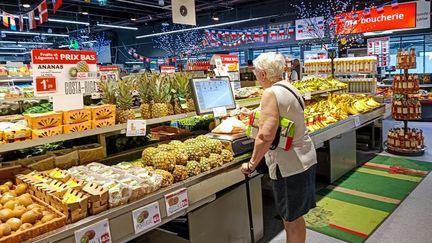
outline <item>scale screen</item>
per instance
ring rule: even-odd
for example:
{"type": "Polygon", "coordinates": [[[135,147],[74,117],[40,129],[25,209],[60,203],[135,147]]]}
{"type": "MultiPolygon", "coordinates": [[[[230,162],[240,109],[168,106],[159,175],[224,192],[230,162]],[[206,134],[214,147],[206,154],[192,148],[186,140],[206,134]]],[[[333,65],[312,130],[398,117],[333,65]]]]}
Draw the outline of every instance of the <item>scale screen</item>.
{"type": "Polygon", "coordinates": [[[209,79],[205,78],[195,78],[190,81],[194,96],[196,109],[198,114],[212,113],[214,108],[222,107],[226,107],[226,109],[235,109],[236,106],[234,96],[230,82],[228,77],[226,78],[209,79]]]}

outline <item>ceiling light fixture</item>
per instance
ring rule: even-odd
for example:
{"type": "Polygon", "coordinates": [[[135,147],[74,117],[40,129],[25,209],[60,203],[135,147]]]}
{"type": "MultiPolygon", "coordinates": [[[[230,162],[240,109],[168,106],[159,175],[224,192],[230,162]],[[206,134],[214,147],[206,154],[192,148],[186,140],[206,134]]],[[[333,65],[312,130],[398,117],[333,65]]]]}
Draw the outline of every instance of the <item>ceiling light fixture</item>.
{"type": "Polygon", "coordinates": [[[0,52],[0,55],[24,55],[27,53],[23,52],[15,52],[17,53],[11,52],[0,52]]]}
{"type": "Polygon", "coordinates": [[[82,15],[86,15],[90,14],[86,11],[81,12],[82,15]]]}
{"type": "Polygon", "coordinates": [[[138,28],[136,27],[121,26],[106,24],[99,24],[98,22],[97,26],[103,27],[114,28],[121,29],[134,30],[138,30],[138,28]]]}
{"type": "Polygon", "coordinates": [[[129,61],[124,62],[127,64],[143,64],[143,62],[129,61]]]}
{"type": "Polygon", "coordinates": [[[53,43],[49,42],[18,42],[18,44],[27,45],[53,45],[53,43]]]}
{"type": "Polygon", "coordinates": [[[130,20],[133,21],[137,21],[137,18],[133,17],[131,17],[130,20]]]}
{"type": "Polygon", "coordinates": [[[66,23],[68,23],[80,25],[87,25],[87,26],[91,24],[87,22],[76,21],[68,20],[59,19],[55,19],[49,18],[48,21],[51,22],[66,23]]]}
{"type": "Polygon", "coordinates": [[[29,4],[23,4],[21,5],[25,8],[30,8],[32,6],[29,4]]]}
{"type": "Polygon", "coordinates": [[[0,47],[0,50],[26,50],[26,48],[20,47],[0,47]]]}
{"type": "Polygon", "coordinates": [[[31,35],[36,36],[40,35],[44,36],[48,36],[65,37],[69,37],[69,35],[63,34],[57,34],[47,33],[31,32],[26,32],[10,31],[0,31],[3,33],[7,34],[24,35],[31,35]]]}
{"type": "Polygon", "coordinates": [[[163,32],[151,34],[139,36],[135,37],[138,39],[152,37],[154,37],[169,34],[185,32],[193,30],[198,30],[223,26],[242,23],[248,22],[255,21],[268,18],[276,17],[279,15],[268,15],[270,16],[257,17],[253,18],[234,21],[223,23],[209,25],[197,27],[182,29],[165,32],[163,32]]]}
{"type": "Polygon", "coordinates": [[[212,13],[211,18],[211,19],[215,21],[219,21],[220,19],[219,15],[216,13],[212,13]]]}

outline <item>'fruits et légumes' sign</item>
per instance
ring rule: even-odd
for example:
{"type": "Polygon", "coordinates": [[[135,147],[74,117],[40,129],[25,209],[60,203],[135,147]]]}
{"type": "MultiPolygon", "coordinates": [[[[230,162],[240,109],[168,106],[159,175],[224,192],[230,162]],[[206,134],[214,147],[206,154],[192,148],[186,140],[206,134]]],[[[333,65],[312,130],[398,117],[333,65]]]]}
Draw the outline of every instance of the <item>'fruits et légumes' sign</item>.
{"type": "Polygon", "coordinates": [[[33,79],[35,90],[35,96],[42,96],[89,94],[93,93],[97,91],[97,81],[98,77],[97,68],[97,55],[95,51],[80,51],[33,49],[32,51],[33,79]]]}

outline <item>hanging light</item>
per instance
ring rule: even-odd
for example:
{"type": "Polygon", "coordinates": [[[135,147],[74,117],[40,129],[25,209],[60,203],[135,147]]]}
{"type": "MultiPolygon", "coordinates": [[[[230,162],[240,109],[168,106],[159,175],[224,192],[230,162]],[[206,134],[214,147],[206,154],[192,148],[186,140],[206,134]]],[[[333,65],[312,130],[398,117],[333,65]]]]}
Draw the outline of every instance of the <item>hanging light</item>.
{"type": "Polygon", "coordinates": [[[212,13],[211,18],[211,19],[215,21],[219,21],[220,19],[219,15],[216,13],[212,13]]]}

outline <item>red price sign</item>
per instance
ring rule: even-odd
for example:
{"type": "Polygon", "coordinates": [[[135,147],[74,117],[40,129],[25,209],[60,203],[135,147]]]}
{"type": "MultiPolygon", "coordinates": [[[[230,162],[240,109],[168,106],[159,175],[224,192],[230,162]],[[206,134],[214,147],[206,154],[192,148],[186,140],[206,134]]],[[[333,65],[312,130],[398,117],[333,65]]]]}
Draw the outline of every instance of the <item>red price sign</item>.
{"type": "Polygon", "coordinates": [[[52,76],[42,76],[40,77],[36,77],[36,81],[35,79],[36,85],[36,93],[56,93],[57,91],[56,81],[56,77],[52,76]]]}

